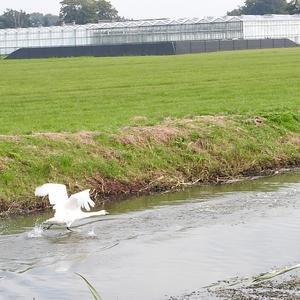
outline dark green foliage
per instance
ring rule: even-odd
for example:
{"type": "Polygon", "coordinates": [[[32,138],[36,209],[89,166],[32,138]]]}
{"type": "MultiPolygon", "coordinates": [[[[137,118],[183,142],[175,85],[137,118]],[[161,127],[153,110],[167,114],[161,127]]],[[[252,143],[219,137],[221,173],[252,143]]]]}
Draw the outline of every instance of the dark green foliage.
{"type": "Polygon", "coordinates": [[[110,20],[118,18],[118,13],[116,9],[111,5],[111,3],[105,0],[62,0],[61,5],[60,16],[61,20],[67,23],[76,22],[74,23],[79,24],[94,23],[100,20],[110,20]]]}
{"type": "Polygon", "coordinates": [[[298,0],[293,0],[289,2],[287,6],[287,10],[289,14],[300,14],[300,1],[298,0]]]}
{"type": "Polygon", "coordinates": [[[11,9],[7,9],[4,13],[0,18],[0,28],[13,28],[30,27],[31,24],[30,19],[30,15],[23,11],[18,11],[11,9]]]}
{"type": "Polygon", "coordinates": [[[276,14],[294,14],[298,12],[299,14],[299,5],[298,0],[293,0],[289,2],[285,0],[246,0],[243,6],[242,6],[227,13],[229,15],[253,15],[276,14]]]}
{"type": "Polygon", "coordinates": [[[30,16],[30,21],[31,25],[30,27],[49,26],[53,26],[58,25],[59,21],[59,17],[51,14],[47,14],[45,15],[41,13],[32,13],[28,16],[30,16]]]}
{"type": "Polygon", "coordinates": [[[48,14],[44,15],[41,13],[33,13],[29,14],[21,10],[22,11],[11,10],[13,9],[7,9],[2,16],[1,14],[0,17],[0,29],[11,28],[22,28],[31,27],[48,26],[52,26],[57,25],[59,21],[59,17],[54,15],[48,14]]]}

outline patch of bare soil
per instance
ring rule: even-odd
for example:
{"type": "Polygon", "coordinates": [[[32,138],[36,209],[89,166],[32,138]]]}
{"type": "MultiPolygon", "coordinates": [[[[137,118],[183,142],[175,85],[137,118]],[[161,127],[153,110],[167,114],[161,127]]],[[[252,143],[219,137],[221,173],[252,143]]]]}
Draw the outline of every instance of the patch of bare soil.
{"type": "Polygon", "coordinates": [[[300,144],[300,136],[295,134],[290,134],[289,137],[289,142],[294,145],[299,146],[300,144]]]}
{"type": "MultiPolygon", "coordinates": [[[[177,118],[166,118],[161,124],[150,126],[146,126],[126,127],[120,130],[119,140],[126,144],[130,144],[143,143],[149,141],[164,143],[169,141],[176,136],[185,136],[187,133],[184,127],[198,129],[202,128],[200,123],[212,123],[224,128],[228,122],[230,122],[229,118],[224,116],[212,116],[208,115],[206,116],[200,116],[189,118],[175,119],[177,118]]],[[[95,144],[94,138],[97,134],[97,132],[82,131],[77,133],[59,132],[35,132],[29,135],[0,135],[0,140],[15,141],[20,141],[24,137],[31,136],[44,138],[55,141],[66,141],[70,139],[74,139],[84,144],[95,144]]],[[[147,117],[143,116],[135,116],[131,118],[134,121],[147,121],[147,117]]]]}
{"type": "Polygon", "coordinates": [[[145,116],[134,116],[130,119],[133,121],[140,122],[146,121],[149,119],[145,116]]]}
{"type": "Polygon", "coordinates": [[[10,162],[14,160],[13,159],[9,157],[0,157],[0,172],[1,170],[3,171],[10,162]]]}
{"type": "Polygon", "coordinates": [[[82,132],[72,133],[53,133],[49,132],[33,133],[32,136],[45,138],[50,140],[57,141],[66,141],[69,139],[74,139],[83,144],[93,144],[95,143],[93,138],[96,134],[95,132],[81,131],[82,132]]]}
{"type": "Polygon", "coordinates": [[[146,144],[150,142],[157,143],[165,143],[170,141],[176,137],[181,136],[185,134],[184,130],[175,127],[160,125],[153,125],[155,126],[150,126],[130,127],[123,129],[118,139],[122,143],[126,145],[130,144],[134,145],[139,144],[146,144]]]}
{"type": "Polygon", "coordinates": [[[43,132],[36,132],[32,134],[32,136],[37,137],[45,138],[51,140],[65,140],[67,136],[67,134],[65,133],[59,133],[43,132]]]}
{"type": "Polygon", "coordinates": [[[229,118],[224,116],[213,116],[207,115],[205,116],[200,116],[195,118],[195,120],[207,122],[215,124],[221,127],[225,127],[228,123],[229,122],[229,118]]]}
{"type": "MultiPolygon", "coordinates": [[[[220,127],[225,127],[230,120],[224,116],[198,116],[200,117],[186,118],[180,119],[170,118],[166,118],[161,124],[150,126],[143,126],[129,127],[123,128],[118,136],[115,136],[115,138],[125,145],[132,145],[145,144],[150,142],[157,143],[166,143],[177,137],[186,137],[188,134],[188,129],[206,130],[204,124],[211,123],[216,125],[220,127]]],[[[199,145],[194,145],[195,148],[199,149],[199,145]]]]}
{"type": "Polygon", "coordinates": [[[0,135],[0,142],[1,140],[4,141],[12,141],[14,142],[19,141],[21,140],[21,136],[15,135],[0,135]]]}
{"type": "Polygon", "coordinates": [[[207,151],[208,147],[208,142],[206,140],[202,139],[199,139],[194,142],[189,143],[188,147],[195,153],[199,153],[207,151]]]}
{"type": "Polygon", "coordinates": [[[265,123],[265,119],[261,117],[256,117],[254,118],[246,120],[250,123],[253,123],[257,126],[263,125],[265,123]]]}

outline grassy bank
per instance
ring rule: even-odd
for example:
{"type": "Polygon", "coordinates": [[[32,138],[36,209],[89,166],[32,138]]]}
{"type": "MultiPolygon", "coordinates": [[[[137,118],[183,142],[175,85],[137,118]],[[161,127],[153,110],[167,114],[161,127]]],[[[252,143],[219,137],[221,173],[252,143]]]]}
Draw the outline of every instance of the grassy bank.
{"type": "Polygon", "coordinates": [[[32,194],[36,186],[47,181],[67,183],[72,191],[88,187],[94,188],[94,196],[98,201],[179,187],[192,182],[218,182],[235,177],[252,174],[258,174],[266,170],[279,167],[300,165],[300,95],[298,80],[300,73],[299,49],[262,50],[163,57],[92,58],[10,61],[0,61],[0,212],[9,212],[42,209],[47,205],[46,201],[35,200],[32,194]]]}
{"type": "Polygon", "coordinates": [[[299,114],[279,114],[275,113],[258,118],[239,116],[223,117],[207,116],[184,119],[168,119],[161,123],[153,126],[140,126],[123,128],[111,134],[107,133],[83,132],[71,134],[53,133],[12,136],[1,136],[0,141],[0,179],[1,211],[16,212],[22,210],[30,210],[43,209],[48,203],[33,199],[33,190],[37,185],[48,181],[68,183],[70,190],[74,191],[88,187],[95,189],[94,196],[99,202],[112,199],[182,187],[192,182],[202,183],[221,182],[241,176],[256,175],[275,168],[300,165],[300,155],[299,114]]]}

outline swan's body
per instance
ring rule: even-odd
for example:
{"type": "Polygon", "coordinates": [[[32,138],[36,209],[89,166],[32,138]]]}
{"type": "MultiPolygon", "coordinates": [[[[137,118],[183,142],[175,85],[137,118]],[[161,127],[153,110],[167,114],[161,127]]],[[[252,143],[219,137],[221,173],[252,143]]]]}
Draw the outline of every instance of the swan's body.
{"type": "Polygon", "coordinates": [[[49,228],[53,225],[60,225],[65,224],[68,230],[74,221],[82,219],[91,217],[104,215],[109,214],[104,210],[93,212],[83,212],[81,208],[84,208],[88,211],[90,211],[90,207],[94,207],[95,203],[91,199],[89,195],[89,190],[85,190],[81,192],[72,195],[68,197],[66,186],[62,184],[47,183],[43,185],[36,188],[35,192],[35,196],[42,196],[40,197],[48,196],[50,204],[52,204],[55,211],[54,217],[47,220],[43,223],[49,225],[48,228],[49,228]]]}

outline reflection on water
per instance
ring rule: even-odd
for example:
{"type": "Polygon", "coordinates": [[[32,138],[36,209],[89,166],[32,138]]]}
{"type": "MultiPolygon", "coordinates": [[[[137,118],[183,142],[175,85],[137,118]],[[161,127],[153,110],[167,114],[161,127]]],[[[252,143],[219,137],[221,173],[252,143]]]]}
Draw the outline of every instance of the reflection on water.
{"type": "Polygon", "coordinates": [[[89,293],[86,287],[74,273],[78,272],[94,284],[104,299],[167,299],[171,296],[185,294],[224,279],[238,276],[247,277],[279,267],[300,262],[299,246],[300,206],[299,198],[300,184],[300,174],[297,172],[229,185],[196,187],[180,192],[148,197],[135,198],[115,204],[107,208],[112,215],[86,221],[70,233],[62,226],[44,232],[39,225],[53,213],[30,216],[0,222],[0,299],[63,299],[89,299],[89,293]]]}

